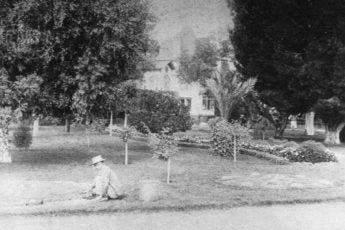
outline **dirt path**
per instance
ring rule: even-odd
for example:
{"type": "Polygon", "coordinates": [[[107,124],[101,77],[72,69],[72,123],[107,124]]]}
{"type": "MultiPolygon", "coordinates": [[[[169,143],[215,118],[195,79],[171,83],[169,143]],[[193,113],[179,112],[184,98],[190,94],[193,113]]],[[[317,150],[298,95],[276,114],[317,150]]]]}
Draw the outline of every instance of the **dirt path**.
{"type": "Polygon", "coordinates": [[[97,230],[107,229],[118,230],[133,230],[137,229],[144,230],[171,230],[175,229],[180,230],[223,230],[227,229],[246,230],[274,230],[278,229],[283,230],[323,230],[327,229],[338,230],[345,230],[345,203],[327,203],[325,204],[299,205],[276,206],[266,207],[249,207],[235,208],[227,210],[213,210],[182,212],[137,213],[119,213],[95,215],[75,216],[59,216],[49,217],[45,216],[15,217],[1,217],[0,224],[2,230],[19,230],[23,229],[32,230],[55,230],[62,229],[66,230],[70,229],[97,230]]]}

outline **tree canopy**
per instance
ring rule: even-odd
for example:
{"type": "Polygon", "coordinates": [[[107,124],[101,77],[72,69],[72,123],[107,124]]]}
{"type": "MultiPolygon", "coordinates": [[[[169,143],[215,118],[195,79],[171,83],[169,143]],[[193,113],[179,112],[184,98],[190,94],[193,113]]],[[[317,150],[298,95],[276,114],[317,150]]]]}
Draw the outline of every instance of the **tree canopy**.
{"type": "Polygon", "coordinates": [[[42,113],[51,113],[62,116],[76,112],[80,114],[93,113],[105,109],[106,94],[108,87],[115,87],[118,83],[141,76],[141,67],[146,65],[147,57],[156,49],[156,43],[150,39],[149,32],[153,27],[155,20],[149,10],[148,2],[144,0],[96,0],[92,1],[76,0],[31,0],[27,1],[17,0],[15,1],[3,1],[4,10],[0,10],[0,68],[4,68],[8,74],[10,81],[17,81],[18,76],[25,78],[34,74],[41,78],[40,91],[40,97],[37,103],[42,113]]]}
{"type": "Polygon", "coordinates": [[[265,0],[261,1],[249,0],[228,0],[229,5],[233,10],[235,27],[231,35],[239,70],[245,77],[258,76],[258,81],[255,87],[261,100],[268,105],[276,108],[280,114],[286,118],[289,114],[306,113],[319,99],[328,99],[344,89],[343,79],[344,65],[343,65],[345,37],[345,2],[341,0],[265,0]]]}
{"type": "Polygon", "coordinates": [[[228,40],[221,42],[215,42],[207,38],[198,40],[196,46],[194,54],[190,55],[186,53],[182,53],[180,60],[180,67],[179,71],[181,78],[187,82],[197,81],[206,88],[211,94],[215,100],[221,116],[225,119],[229,121],[234,106],[245,97],[248,93],[252,91],[256,81],[253,77],[246,80],[232,67],[234,61],[232,56],[233,54],[231,45],[228,40]]]}

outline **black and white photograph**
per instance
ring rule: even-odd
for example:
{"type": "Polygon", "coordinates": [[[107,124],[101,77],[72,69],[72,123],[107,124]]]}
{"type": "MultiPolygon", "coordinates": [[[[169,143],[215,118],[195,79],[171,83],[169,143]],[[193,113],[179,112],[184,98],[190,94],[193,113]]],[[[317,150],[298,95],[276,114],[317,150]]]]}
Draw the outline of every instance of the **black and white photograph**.
{"type": "Polygon", "coordinates": [[[345,0],[0,0],[0,230],[243,230],[345,230],[345,0]]]}

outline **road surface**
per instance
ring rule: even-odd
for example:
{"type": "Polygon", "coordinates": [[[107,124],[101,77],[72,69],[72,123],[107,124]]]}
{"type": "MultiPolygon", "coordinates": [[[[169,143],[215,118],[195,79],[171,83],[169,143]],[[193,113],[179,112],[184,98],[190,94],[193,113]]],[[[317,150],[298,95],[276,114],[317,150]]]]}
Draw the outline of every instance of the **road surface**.
{"type": "Polygon", "coordinates": [[[135,213],[113,213],[92,215],[68,216],[16,216],[0,217],[0,230],[48,230],[69,230],[67,229],[100,230],[104,229],[111,230],[172,230],[225,230],[229,229],[240,230],[325,230],[345,230],[345,203],[337,203],[309,204],[260,207],[242,207],[225,210],[209,210],[182,212],[135,213]]]}

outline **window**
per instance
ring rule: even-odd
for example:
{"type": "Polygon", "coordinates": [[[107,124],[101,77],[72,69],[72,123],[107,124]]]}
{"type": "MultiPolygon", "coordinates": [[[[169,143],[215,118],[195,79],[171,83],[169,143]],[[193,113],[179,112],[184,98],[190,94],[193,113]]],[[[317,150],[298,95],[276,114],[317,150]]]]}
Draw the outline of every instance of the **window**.
{"type": "Polygon", "coordinates": [[[204,93],[202,100],[202,106],[203,110],[214,110],[214,101],[213,97],[209,96],[211,95],[205,94],[204,93]]]}
{"type": "Polygon", "coordinates": [[[180,100],[181,104],[182,104],[188,107],[190,111],[191,107],[191,98],[180,98],[180,100]]]}

